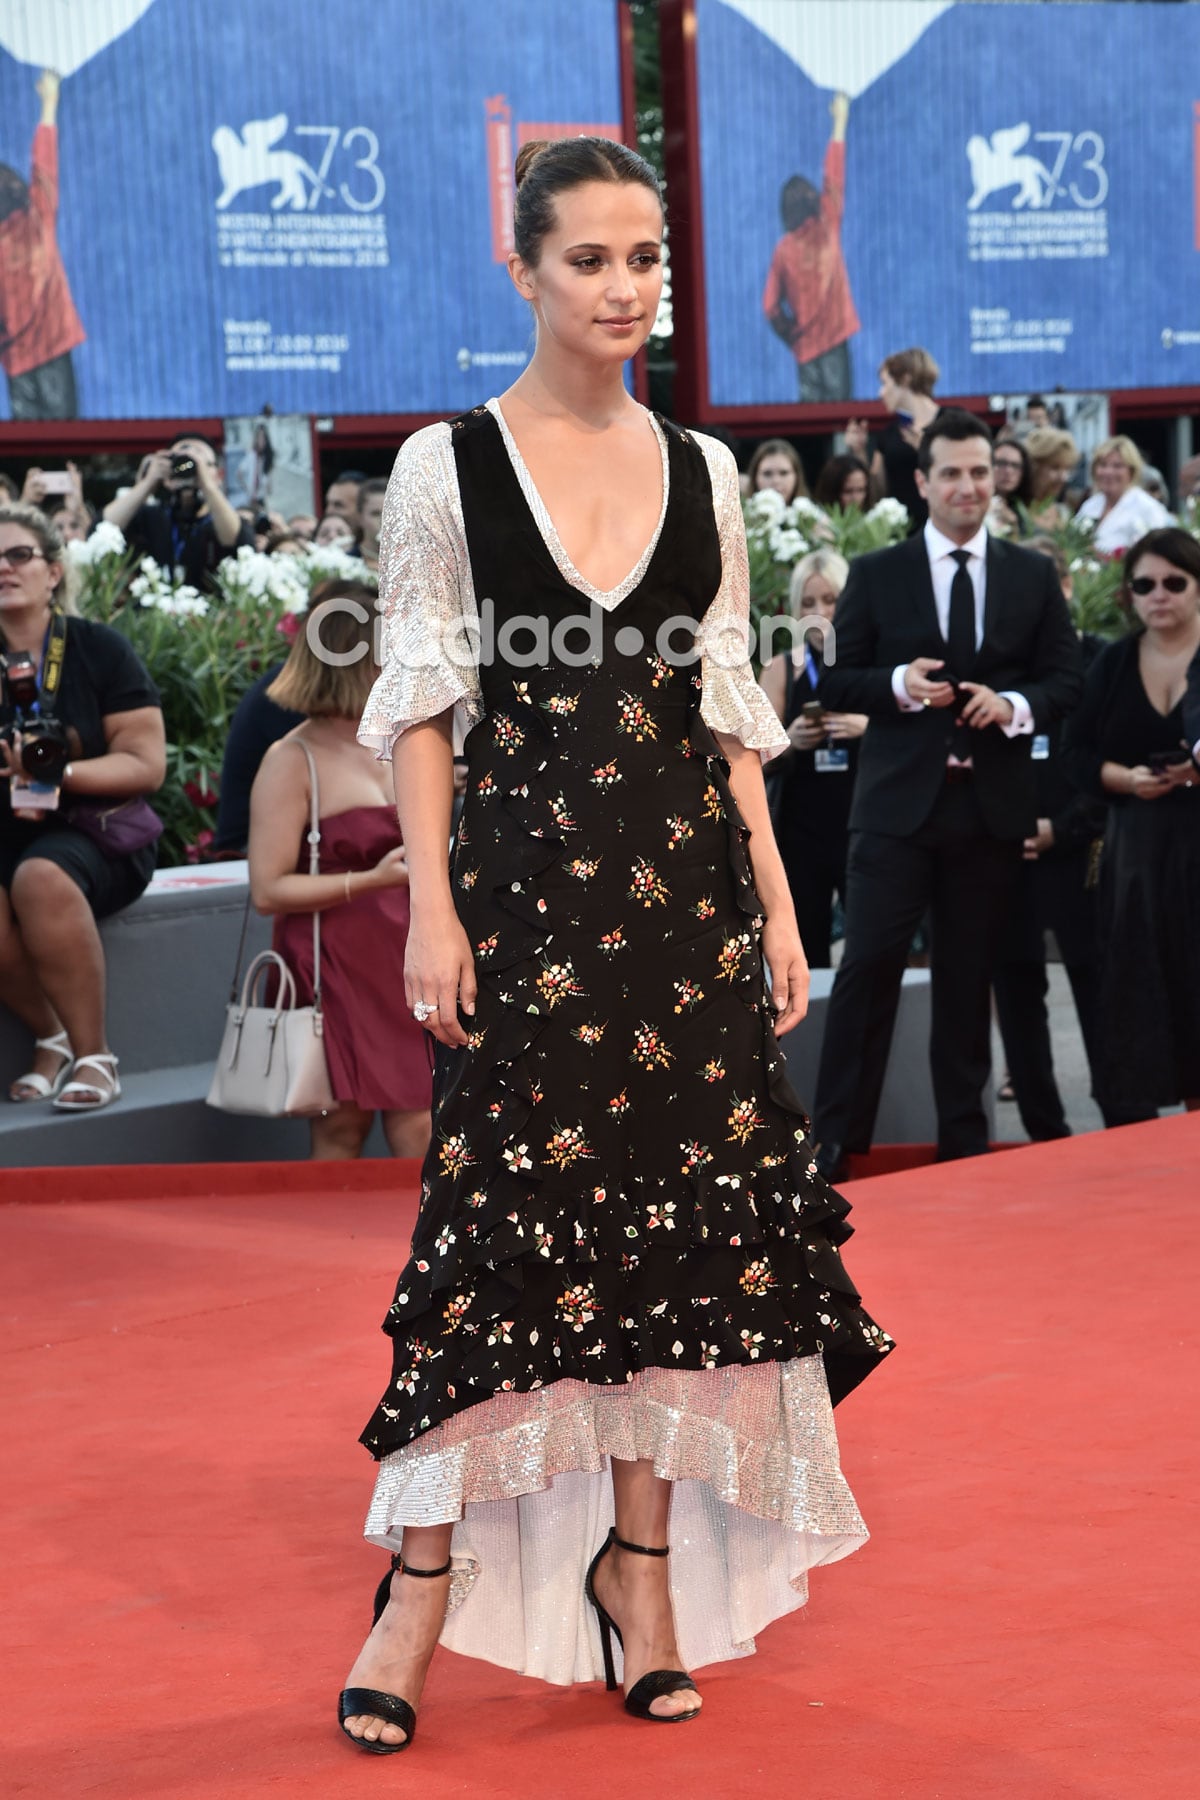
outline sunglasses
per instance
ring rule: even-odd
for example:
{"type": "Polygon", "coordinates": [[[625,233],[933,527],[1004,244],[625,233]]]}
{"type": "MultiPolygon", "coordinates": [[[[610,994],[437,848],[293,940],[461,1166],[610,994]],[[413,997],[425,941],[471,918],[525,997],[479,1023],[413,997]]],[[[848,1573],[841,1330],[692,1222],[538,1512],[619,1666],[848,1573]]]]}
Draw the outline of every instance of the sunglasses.
{"type": "Polygon", "coordinates": [[[38,558],[45,559],[43,552],[32,546],[19,544],[6,549],[0,549],[0,568],[7,564],[14,568],[26,566],[33,560],[38,558]]]}
{"type": "Polygon", "coordinates": [[[1131,593],[1139,597],[1147,597],[1160,586],[1168,593],[1178,595],[1186,591],[1191,577],[1181,574],[1172,574],[1162,578],[1138,577],[1131,580],[1129,586],[1131,593]]]}

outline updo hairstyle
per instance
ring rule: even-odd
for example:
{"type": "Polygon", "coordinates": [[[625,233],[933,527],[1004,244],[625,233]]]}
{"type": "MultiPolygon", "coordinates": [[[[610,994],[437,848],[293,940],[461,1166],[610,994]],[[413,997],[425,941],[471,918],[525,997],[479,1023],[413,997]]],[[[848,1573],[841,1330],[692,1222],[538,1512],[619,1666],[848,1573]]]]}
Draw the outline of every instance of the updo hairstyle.
{"type": "Polygon", "coordinates": [[[556,196],[592,181],[641,185],[652,191],[662,210],[662,194],[655,170],[639,154],[623,144],[602,136],[583,136],[558,140],[533,140],[520,147],[515,166],[514,248],[529,268],[537,267],[545,238],[557,225],[554,203],[556,196]]]}

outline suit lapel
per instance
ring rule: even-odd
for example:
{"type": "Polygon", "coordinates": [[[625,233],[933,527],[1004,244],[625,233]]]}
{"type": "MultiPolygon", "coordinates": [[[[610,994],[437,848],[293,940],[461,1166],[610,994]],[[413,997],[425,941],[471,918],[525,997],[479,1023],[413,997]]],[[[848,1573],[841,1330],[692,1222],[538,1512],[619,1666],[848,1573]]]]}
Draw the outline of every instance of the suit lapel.
{"type": "Polygon", "coordinates": [[[1008,547],[1004,542],[989,535],[986,562],[986,584],[984,610],[983,630],[980,652],[987,646],[994,636],[1011,572],[1011,560],[1008,553],[1008,547]]]}

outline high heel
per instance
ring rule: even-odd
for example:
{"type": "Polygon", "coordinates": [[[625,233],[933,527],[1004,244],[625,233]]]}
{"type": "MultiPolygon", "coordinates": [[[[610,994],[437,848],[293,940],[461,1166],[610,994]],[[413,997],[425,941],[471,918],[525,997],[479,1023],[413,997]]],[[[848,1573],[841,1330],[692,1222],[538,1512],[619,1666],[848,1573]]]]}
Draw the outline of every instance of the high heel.
{"type": "MultiPolygon", "coordinates": [[[[416,1716],[412,1706],[402,1698],[379,1691],[355,1687],[342,1690],[338,1704],[338,1722],[345,1735],[358,1749],[383,1756],[409,1748],[415,1734],[416,1716]],[[345,1722],[348,1717],[369,1714],[397,1727],[405,1733],[404,1742],[396,1744],[356,1737],[346,1729],[345,1722]]],[[[378,1623],[389,1601],[392,1581],[396,1572],[417,1578],[430,1579],[448,1575],[452,1566],[450,1559],[442,1567],[431,1570],[416,1569],[404,1563],[400,1554],[394,1554],[391,1560],[391,1567],[378,1586],[373,1603],[372,1628],[378,1623]]]]}
{"type": "MultiPolygon", "coordinates": [[[[689,1675],[682,1670],[653,1670],[640,1678],[625,1697],[625,1709],[633,1716],[663,1723],[685,1722],[698,1716],[700,1707],[674,1714],[657,1714],[651,1711],[651,1702],[660,1697],[680,1692],[698,1691],[689,1675]]],[[[594,1578],[600,1562],[614,1544],[625,1551],[653,1557],[667,1557],[670,1547],[651,1548],[631,1543],[618,1537],[614,1526],[589,1567],[585,1583],[586,1596],[597,1612],[607,1691],[616,1691],[617,1685],[611,1641],[614,1634],[623,1650],[623,1641],[620,1629],[599,1601],[595,1591],[594,1578]]]]}

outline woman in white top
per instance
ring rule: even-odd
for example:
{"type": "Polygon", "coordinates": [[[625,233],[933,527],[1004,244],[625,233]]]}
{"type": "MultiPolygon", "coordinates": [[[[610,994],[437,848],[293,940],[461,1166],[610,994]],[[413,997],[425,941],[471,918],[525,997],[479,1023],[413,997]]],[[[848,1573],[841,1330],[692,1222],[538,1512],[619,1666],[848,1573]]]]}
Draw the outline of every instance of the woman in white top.
{"type": "Polygon", "coordinates": [[[1175,522],[1168,510],[1139,484],[1144,462],[1136,446],[1125,434],[1106,439],[1094,453],[1090,467],[1094,491],[1081,505],[1077,518],[1095,522],[1094,543],[1096,549],[1106,555],[1120,554],[1141,538],[1147,531],[1171,525],[1175,522]]]}

